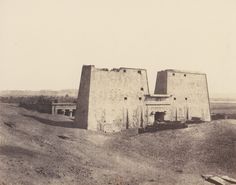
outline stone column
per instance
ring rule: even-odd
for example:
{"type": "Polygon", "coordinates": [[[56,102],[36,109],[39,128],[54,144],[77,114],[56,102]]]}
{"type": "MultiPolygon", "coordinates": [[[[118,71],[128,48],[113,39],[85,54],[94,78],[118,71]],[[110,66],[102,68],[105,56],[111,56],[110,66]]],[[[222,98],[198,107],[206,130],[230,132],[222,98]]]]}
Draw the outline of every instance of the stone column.
{"type": "Polygon", "coordinates": [[[52,110],[51,114],[54,115],[55,113],[55,106],[52,105],[52,110]]]}
{"type": "Polygon", "coordinates": [[[69,113],[69,117],[72,117],[72,114],[73,110],[70,110],[69,113]]]}

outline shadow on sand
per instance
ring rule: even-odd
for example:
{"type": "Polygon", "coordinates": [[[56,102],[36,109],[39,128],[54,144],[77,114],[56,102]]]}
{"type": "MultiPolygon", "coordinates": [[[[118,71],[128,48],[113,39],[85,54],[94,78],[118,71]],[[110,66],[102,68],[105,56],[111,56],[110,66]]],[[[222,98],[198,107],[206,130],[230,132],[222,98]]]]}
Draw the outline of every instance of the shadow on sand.
{"type": "Polygon", "coordinates": [[[21,114],[23,115],[23,116],[35,119],[37,121],[43,124],[54,126],[60,127],[71,128],[76,128],[76,125],[75,127],[74,121],[55,121],[39,117],[32,115],[21,114]]]}

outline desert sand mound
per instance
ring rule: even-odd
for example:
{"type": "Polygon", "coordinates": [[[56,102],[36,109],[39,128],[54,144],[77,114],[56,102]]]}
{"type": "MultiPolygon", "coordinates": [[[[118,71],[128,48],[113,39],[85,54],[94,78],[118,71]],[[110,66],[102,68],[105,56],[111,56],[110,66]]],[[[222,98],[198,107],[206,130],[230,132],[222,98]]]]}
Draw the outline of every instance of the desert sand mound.
{"type": "Polygon", "coordinates": [[[109,135],[73,128],[73,122],[69,118],[62,116],[54,116],[26,110],[15,105],[5,104],[0,104],[0,185],[11,185],[15,184],[30,185],[39,185],[51,184],[58,185],[63,184],[67,185],[82,184],[171,184],[210,184],[201,178],[201,174],[226,175],[236,178],[236,120],[225,120],[193,125],[185,129],[162,131],[154,133],[136,134],[130,134],[126,132],[109,135]]]}

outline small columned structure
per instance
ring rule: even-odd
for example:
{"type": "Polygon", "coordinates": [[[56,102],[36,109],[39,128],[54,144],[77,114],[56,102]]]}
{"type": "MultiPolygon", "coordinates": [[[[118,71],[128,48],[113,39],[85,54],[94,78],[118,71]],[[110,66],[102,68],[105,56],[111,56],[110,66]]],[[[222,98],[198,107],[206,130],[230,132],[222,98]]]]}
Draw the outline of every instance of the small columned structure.
{"type": "Polygon", "coordinates": [[[76,108],[76,104],[74,103],[52,103],[52,112],[51,110],[52,115],[61,114],[61,115],[65,115],[70,117],[74,117],[75,112],[76,108]]]}

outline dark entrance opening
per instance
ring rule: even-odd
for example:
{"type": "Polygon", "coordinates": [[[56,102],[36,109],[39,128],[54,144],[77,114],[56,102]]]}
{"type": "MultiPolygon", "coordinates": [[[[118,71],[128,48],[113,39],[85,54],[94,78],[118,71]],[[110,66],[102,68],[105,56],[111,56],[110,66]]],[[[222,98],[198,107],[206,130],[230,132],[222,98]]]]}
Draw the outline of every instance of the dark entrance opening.
{"type": "Polygon", "coordinates": [[[76,109],[73,109],[72,114],[73,118],[75,115],[75,113],[76,109]]]}
{"type": "Polygon", "coordinates": [[[64,111],[62,109],[58,109],[57,112],[57,114],[64,114],[64,111]]]}
{"type": "Polygon", "coordinates": [[[155,121],[156,122],[163,122],[164,120],[165,112],[155,112],[155,119],[154,117],[155,121]]]}
{"type": "Polygon", "coordinates": [[[70,110],[68,109],[65,110],[65,115],[68,116],[70,116],[70,110]]]}

